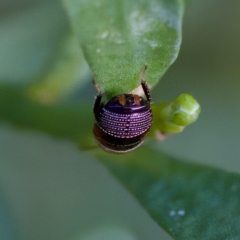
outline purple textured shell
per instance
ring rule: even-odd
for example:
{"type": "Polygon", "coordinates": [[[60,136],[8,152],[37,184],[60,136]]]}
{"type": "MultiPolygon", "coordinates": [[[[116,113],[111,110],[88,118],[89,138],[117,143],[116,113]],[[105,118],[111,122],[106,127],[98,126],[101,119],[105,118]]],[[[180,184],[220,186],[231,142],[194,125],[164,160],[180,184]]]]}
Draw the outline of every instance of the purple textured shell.
{"type": "Polygon", "coordinates": [[[151,126],[152,122],[152,112],[150,108],[149,103],[139,96],[139,101],[137,105],[134,99],[134,95],[130,94],[125,94],[126,103],[123,107],[119,101],[119,96],[113,98],[105,105],[101,109],[97,118],[97,124],[101,130],[110,135],[117,138],[133,138],[142,134],[148,131],[151,126]]]}

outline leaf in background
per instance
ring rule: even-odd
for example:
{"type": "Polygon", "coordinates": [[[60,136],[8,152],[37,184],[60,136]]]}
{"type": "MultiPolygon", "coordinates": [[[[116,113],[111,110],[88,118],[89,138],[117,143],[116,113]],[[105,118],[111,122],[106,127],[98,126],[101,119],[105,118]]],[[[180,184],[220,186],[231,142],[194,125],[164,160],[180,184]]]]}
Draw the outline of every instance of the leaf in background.
{"type": "Polygon", "coordinates": [[[159,225],[167,231],[174,239],[183,240],[189,239],[206,240],[233,239],[239,239],[240,233],[240,197],[239,193],[240,185],[240,175],[223,171],[209,167],[177,160],[167,156],[158,151],[146,146],[138,149],[124,156],[124,158],[120,155],[108,155],[102,152],[95,153],[94,155],[106,164],[109,169],[137,199],[159,225]]]}
{"type": "Polygon", "coordinates": [[[89,110],[91,107],[81,104],[70,104],[46,105],[40,104],[36,102],[31,101],[26,93],[26,89],[24,87],[20,88],[20,87],[7,86],[1,85],[0,88],[0,102],[5,104],[0,104],[0,121],[6,121],[11,122],[20,127],[31,129],[35,129],[52,134],[53,135],[59,137],[67,138],[73,140],[79,144],[84,145],[86,141],[91,134],[93,115],[89,110]]]}
{"type": "Polygon", "coordinates": [[[96,81],[107,95],[109,97],[123,93],[128,93],[140,85],[140,77],[141,71],[146,64],[148,68],[145,75],[145,80],[153,87],[159,80],[176,58],[178,53],[181,41],[181,27],[183,8],[183,1],[179,0],[151,0],[147,1],[137,0],[117,0],[113,1],[109,0],[101,0],[97,1],[93,0],[63,0],[69,15],[75,32],[83,50],[86,59],[92,71],[96,81]]]}
{"type": "Polygon", "coordinates": [[[19,84],[19,85],[29,83],[36,79],[37,75],[42,73],[43,69],[52,61],[60,40],[69,31],[66,17],[65,17],[64,12],[60,4],[56,1],[49,0],[51,1],[36,4],[23,10],[24,9],[19,10],[16,14],[11,14],[0,21],[0,82],[19,84]]]}
{"type": "MultiPolygon", "coordinates": [[[[148,144],[138,149],[125,155],[109,154],[97,148],[86,152],[104,163],[109,169],[137,199],[159,225],[165,229],[175,239],[183,240],[190,239],[206,240],[233,239],[238,239],[240,234],[240,197],[239,193],[240,185],[240,175],[223,171],[209,167],[173,159],[152,148],[148,144]]],[[[5,103],[0,105],[0,120],[14,123],[21,127],[39,130],[49,133],[53,136],[70,139],[78,143],[82,147],[86,148],[86,141],[91,141],[93,121],[92,106],[80,104],[76,105],[41,105],[30,101],[28,97],[23,93],[24,89],[0,86],[0,102],[5,103]]],[[[149,144],[154,144],[149,139],[149,144]]]]}
{"type": "Polygon", "coordinates": [[[44,72],[39,78],[38,76],[38,81],[34,82],[28,89],[28,93],[31,99],[39,102],[45,104],[52,104],[60,100],[65,97],[71,92],[77,88],[85,82],[89,80],[89,76],[91,75],[89,68],[84,59],[80,48],[75,37],[71,33],[64,38],[60,42],[58,51],[57,55],[52,63],[48,68],[48,71],[44,72]]]}

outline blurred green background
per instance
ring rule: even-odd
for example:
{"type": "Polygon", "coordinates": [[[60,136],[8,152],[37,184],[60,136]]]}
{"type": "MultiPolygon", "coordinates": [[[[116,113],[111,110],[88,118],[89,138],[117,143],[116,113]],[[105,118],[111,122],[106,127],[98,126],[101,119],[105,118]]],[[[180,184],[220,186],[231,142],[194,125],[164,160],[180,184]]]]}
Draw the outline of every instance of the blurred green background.
{"type": "MultiPolygon", "coordinates": [[[[0,239],[43,240],[53,239],[62,240],[94,240],[109,239],[140,240],[171,239],[148,215],[136,201],[102,165],[88,156],[86,152],[81,152],[75,144],[67,140],[53,138],[44,133],[19,129],[5,122],[1,122],[0,129],[0,178],[2,197],[0,212],[0,239]]],[[[178,59],[168,71],[158,86],[153,91],[153,98],[155,102],[164,101],[174,99],[181,93],[186,92],[193,94],[202,106],[202,110],[199,120],[180,134],[169,138],[164,142],[155,144],[155,148],[160,148],[172,156],[218,167],[232,171],[240,171],[239,125],[240,119],[240,98],[239,94],[240,64],[240,18],[239,14],[240,2],[232,0],[228,1],[203,0],[201,1],[189,1],[186,7],[183,25],[183,42],[178,59]]],[[[56,50],[59,39],[68,31],[68,21],[60,2],[55,0],[48,1],[26,0],[2,0],[0,6],[0,81],[19,84],[29,82],[47,67],[56,50]]],[[[81,97],[84,101],[93,102],[93,95],[95,91],[89,82],[83,91],[81,97]]]]}

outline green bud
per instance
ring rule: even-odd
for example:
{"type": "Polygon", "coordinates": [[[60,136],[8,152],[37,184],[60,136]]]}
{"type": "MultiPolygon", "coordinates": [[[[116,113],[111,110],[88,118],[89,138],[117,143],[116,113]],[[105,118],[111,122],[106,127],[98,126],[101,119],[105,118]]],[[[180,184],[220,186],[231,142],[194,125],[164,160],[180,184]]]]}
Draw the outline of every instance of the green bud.
{"type": "Polygon", "coordinates": [[[154,120],[153,121],[152,132],[158,131],[165,134],[171,134],[178,133],[183,131],[184,127],[196,121],[199,115],[201,109],[199,103],[195,100],[193,96],[189,94],[182,94],[174,101],[166,102],[155,105],[152,106],[154,120]]]}
{"type": "Polygon", "coordinates": [[[182,126],[186,126],[196,121],[200,112],[200,106],[196,100],[194,99],[192,95],[188,94],[181,94],[174,102],[172,106],[172,110],[171,118],[169,115],[169,121],[174,124],[182,126]]]}

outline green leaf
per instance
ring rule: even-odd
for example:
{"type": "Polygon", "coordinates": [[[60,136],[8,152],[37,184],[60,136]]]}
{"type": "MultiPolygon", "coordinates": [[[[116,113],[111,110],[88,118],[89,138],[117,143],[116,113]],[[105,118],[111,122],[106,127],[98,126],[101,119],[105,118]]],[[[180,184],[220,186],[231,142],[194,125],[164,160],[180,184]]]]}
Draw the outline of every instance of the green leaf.
{"type": "MultiPolygon", "coordinates": [[[[133,194],[159,225],[165,229],[173,238],[182,240],[191,239],[205,240],[208,239],[214,240],[225,239],[238,239],[240,234],[240,197],[239,193],[240,185],[240,175],[212,168],[174,159],[163,154],[159,151],[151,147],[155,143],[149,140],[148,144],[138,149],[123,156],[110,154],[107,153],[98,148],[88,149],[87,153],[100,160],[106,165],[109,169],[126,187],[133,194]]],[[[92,142],[92,131],[93,121],[92,106],[79,104],[73,105],[42,105],[29,101],[28,97],[25,93],[25,89],[0,86],[0,102],[5,103],[0,105],[0,120],[14,123],[21,127],[40,130],[52,134],[53,136],[71,139],[76,142],[82,147],[86,147],[86,140],[92,142]]]]}
{"type": "Polygon", "coordinates": [[[203,166],[173,159],[163,154],[158,151],[146,146],[128,154],[123,157],[119,155],[107,155],[104,153],[98,153],[94,155],[102,160],[113,174],[118,177],[128,190],[134,194],[137,199],[144,207],[158,224],[164,228],[173,238],[178,240],[195,239],[201,240],[238,239],[240,234],[239,223],[240,225],[240,197],[239,193],[240,185],[240,175],[223,171],[206,166],[203,166]]]}
{"type": "Polygon", "coordinates": [[[75,32],[83,50],[86,59],[93,73],[95,79],[102,90],[109,97],[123,93],[128,93],[140,85],[140,77],[142,69],[147,65],[147,70],[145,76],[145,80],[149,83],[151,87],[155,86],[159,80],[176,58],[178,53],[181,41],[181,27],[183,8],[183,0],[150,0],[146,1],[140,0],[113,0],[101,0],[97,1],[93,0],[63,0],[69,15],[75,32]]]}
{"type": "Polygon", "coordinates": [[[93,114],[88,110],[89,106],[79,104],[65,105],[43,105],[33,101],[29,98],[28,91],[24,88],[10,86],[6,86],[2,85],[0,88],[0,102],[4,103],[6,104],[0,104],[0,121],[7,121],[11,122],[20,127],[31,129],[37,129],[48,133],[58,137],[68,138],[75,141],[82,145],[84,145],[87,139],[91,137],[91,130],[93,118],[93,114]]]}

